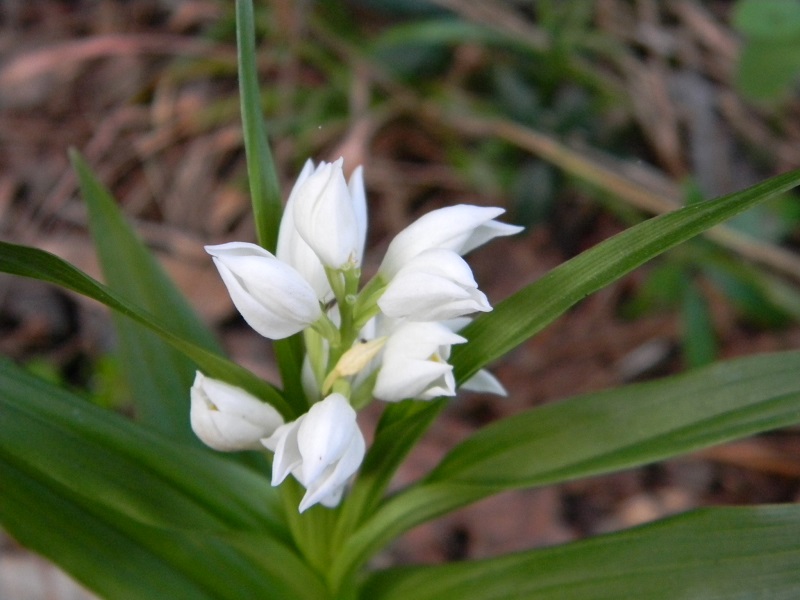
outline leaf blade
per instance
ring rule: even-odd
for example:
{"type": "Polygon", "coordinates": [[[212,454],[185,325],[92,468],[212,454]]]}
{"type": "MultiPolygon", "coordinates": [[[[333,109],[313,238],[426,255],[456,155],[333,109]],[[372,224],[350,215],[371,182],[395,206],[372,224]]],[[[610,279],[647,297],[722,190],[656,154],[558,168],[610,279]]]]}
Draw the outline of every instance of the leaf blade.
{"type": "Polygon", "coordinates": [[[337,577],[346,578],[354,568],[390,539],[425,521],[500,491],[548,484],[629,468],[800,421],[800,351],[731,360],[659,381],[579,396],[532,409],[489,425],[451,450],[427,478],[386,501],[347,541],[334,567],[337,577]]]}
{"type": "Polygon", "coordinates": [[[800,169],[772,178],[742,191],[712,200],[694,204],[648,220],[622,232],[560,265],[538,280],[496,305],[491,313],[484,313],[459,333],[469,340],[467,344],[454,347],[451,358],[458,381],[463,382],[489,363],[499,358],[541,330],[582,299],[621,277],[647,261],[680,243],[774,196],[796,187],[800,182],[800,169]]]}
{"type": "MultiPolygon", "coordinates": [[[[109,191],[94,177],[82,156],[75,150],[70,155],[89,213],[89,223],[104,276],[109,288],[145,309],[163,321],[169,323],[187,340],[214,353],[222,354],[221,348],[180,292],[126,222],[109,191]]],[[[188,393],[195,371],[194,363],[153,333],[134,322],[114,314],[114,322],[119,341],[117,350],[121,357],[121,364],[133,394],[137,418],[145,424],[165,433],[193,443],[199,443],[190,428],[188,417],[188,393]]]]}
{"type": "Polygon", "coordinates": [[[270,150],[262,111],[255,54],[255,30],[252,0],[236,0],[237,44],[241,108],[249,184],[257,235],[260,245],[274,253],[277,243],[277,235],[282,209],[281,194],[274,162],[270,150]]]}
{"type": "Polygon", "coordinates": [[[32,278],[58,285],[98,301],[154,331],[163,339],[188,356],[209,376],[222,379],[247,390],[254,395],[271,404],[286,418],[294,418],[293,410],[276,388],[240,366],[183,338],[170,327],[139,307],[129,302],[61,258],[42,250],[0,241],[0,272],[32,278]]]}
{"type": "Polygon", "coordinates": [[[601,536],[580,542],[480,561],[469,561],[433,567],[407,567],[378,572],[370,578],[362,591],[362,598],[389,600],[412,597],[416,600],[430,600],[450,597],[471,600],[527,599],[642,598],[665,600],[676,598],[716,599],[765,597],[788,600],[800,595],[800,573],[796,568],[800,558],[800,506],[776,506],[772,507],[704,509],[619,533],[601,536]]]}

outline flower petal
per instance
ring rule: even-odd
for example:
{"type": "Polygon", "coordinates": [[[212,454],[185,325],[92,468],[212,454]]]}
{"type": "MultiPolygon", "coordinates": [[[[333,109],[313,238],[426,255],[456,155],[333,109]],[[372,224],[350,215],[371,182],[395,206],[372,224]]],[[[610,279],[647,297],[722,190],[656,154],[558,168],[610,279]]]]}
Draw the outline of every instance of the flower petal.
{"type": "Polygon", "coordinates": [[[422,252],[432,248],[442,248],[451,250],[462,255],[498,236],[505,236],[517,233],[524,228],[493,221],[494,218],[505,212],[503,208],[491,207],[482,207],[462,204],[435,210],[422,216],[399,233],[390,244],[379,270],[384,276],[391,277],[410,260],[422,252]]]}
{"type": "Polygon", "coordinates": [[[322,315],[317,297],[313,289],[297,271],[257,245],[243,242],[231,242],[226,244],[206,247],[206,251],[211,254],[234,304],[247,323],[260,334],[271,339],[281,339],[294,334],[309,326],[322,315]]]}
{"type": "Polygon", "coordinates": [[[452,344],[465,343],[466,339],[454,333],[442,324],[422,322],[408,322],[401,325],[389,335],[385,346],[380,369],[377,376],[373,393],[376,398],[386,401],[398,401],[408,398],[429,399],[444,395],[451,396],[455,394],[455,384],[451,366],[447,362],[452,344]]]}
{"type": "Polygon", "coordinates": [[[475,312],[486,312],[491,310],[488,300],[484,294],[478,290],[470,268],[464,260],[453,251],[439,248],[424,251],[412,259],[397,272],[378,301],[378,305],[383,313],[392,318],[407,318],[414,321],[438,321],[458,317],[475,312]]]}
{"type": "Polygon", "coordinates": [[[472,392],[493,394],[506,397],[508,395],[506,390],[500,381],[491,373],[488,370],[482,369],[461,385],[461,389],[472,392]]]}
{"type": "Polygon", "coordinates": [[[260,438],[270,435],[283,424],[283,419],[274,407],[261,401],[243,390],[219,380],[208,378],[198,371],[190,391],[191,402],[190,419],[193,431],[208,446],[220,451],[234,451],[260,448],[260,438]]]}
{"type": "Polygon", "coordinates": [[[299,192],[303,184],[315,171],[312,160],[307,160],[289,196],[280,224],[276,253],[277,258],[295,268],[312,287],[320,301],[324,303],[332,298],[333,294],[322,264],[313,250],[303,239],[295,227],[294,212],[299,192]]]}
{"type": "Polygon", "coordinates": [[[334,163],[321,163],[312,175],[304,181],[298,192],[293,214],[295,227],[302,238],[313,250],[324,265],[336,269],[355,265],[359,259],[360,249],[359,218],[356,213],[342,169],[342,158],[334,163]]]}
{"type": "Polygon", "coordinates": [[[318,478],[325,468],[339,460],[345,452],[354,432],[357,428],[355,411],[344,396],[335,392],[311,407],[299,427],[298,436],[298,444],[303,461],[303,473],[308,482],[312,482],[318,478]]]}

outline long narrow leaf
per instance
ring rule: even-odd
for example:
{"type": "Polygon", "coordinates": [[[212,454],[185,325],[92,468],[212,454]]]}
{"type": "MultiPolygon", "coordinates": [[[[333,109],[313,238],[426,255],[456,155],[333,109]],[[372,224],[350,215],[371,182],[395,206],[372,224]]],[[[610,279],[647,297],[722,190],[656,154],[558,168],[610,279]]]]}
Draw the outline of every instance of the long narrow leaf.
{"type": "Polygon", "coordinates": [[[175,442],[85,401],[22,370],[9,361],[0,362],[0,523],[22,543],[45,555],[96,591],[109,598],[184,598],[189,599],[324,598],[322,584],[297,555],[285,525],[278,495],[267,479],[214,453],[175,442]]]}
{"type": "Polygon", "coordinates": [[[166,598],[177,600],[248,600],[252,598],[279,600],[290,598],[317,600],[326,597],[325,589],[317,576],[305,566],[292,550],[268,536],[234,532],[226,534],[160,528],[137,521],[129,516],[101,506],[90,498],[77,495],[42,474],[34,476],[0,460],[0,522],[21,543],[47,557],[102,597],[147,600],[166,598]],[[256,542],[260,552],[254,553],[256,542]]]}
{"type": "MultiPolygon", "coordinates": [[[[237,41],[241,110],[251,199],[257,236],[260,244],[271,252],[275,251],[282,210],[281,191],[274,162],[269,145],[264,117],[262,112],[255,46],[255,27],[252,0],[236,0],[237,41]]],[[[301,338],[294,336],[288,339],[275,341],[273,345],[281,374],[287,399],[298,415],[306,409],[300,381],[300,372],[303,356],[297,356],[301,338]]]]}
{"type": "Polygon", "coordinates": [[[547,549],[525,552],[488,560],[464,562],[432,567],[407,567],[378,572],[366,584],[360,597],[366,600],[438,600],[442,598],[457,598],[465,600],[567,600],[641,598],[652,600],[726,600],[734,598],[768,598],[772,600],[792,600],[800,596],[800,506],[704,509],[631,530],[547,549]]]}
{"type": "Polygon", "coordinates": [[[716,199],[691,205],[667,214],[656,217],[630,228],[588,250],[559,266],[537,281],[498,304],[491,313],[483,314],[460,332],[470,343],[454,347],[451,359],[459,381],[464,381],[490,362],[502,356],[538,332],[582,299],[618,279],[649,260],[680,243],[774,196],[800,185],[800,170],[796,170],[768,180],[745,190],[716,199]]]}
{"type": "Polygon", "coordinates": [[[0,272],[29,277],[56,284],[94,299],[147,327],[190,358],[210,376],[228,381],[249,391],[256,396],[270,403],[287,418],[294,418],[293,411],[277,389],[238,365],[189,341],[149,313],[123,298],[70,264],[56,256],[41,250],[0,241],[0,272]]]}
{"type": "Polygon", "coordinates": [[[277,244],[277,235],[282,209],[280,189],[274,163],[269,146],[262,112],[255,55],[255,30],[252,0],[236,0],[237,42],[242,120],[249,181],[253,211],[259,243],[269,251],[274,252],[277,244]]]}
{"type": "Polygon", "coordinates": [[[344,580],[357,565],[386,542],[419,523],[492,494],[508,489],[536,486],[633,467],[775,428],[800,422],[800,352],[746,358],[723,363],[664,380],[581,396],[534,409],[488,426],[452,450],[426,480],[397,495],[380,508],[345,544],[334,570],[344,580]]]}
{"type": "MultiPolygon", "coordinates": [[[[147,310],[162,321],[168,323],[188,341],[219,355],[222,350],[179,291],[125,220],[110,193],[93,175],[82,157],[73,150],[71,157],[89,213],[89,222],[106,282],[110,289],[147,310]]],[[[188,390],[194,374],[194,363],[151,331],[124,317],[114,314],[122,367],[133,393],[137,418],[143,423],[165,433],[187,441],[196,442],[188,421],[188,390]]]]}
{"type": "MultiPolygon", "coordinates": [[[[210,451],[181,444],[93,405],[54,385],[34,377],[9,361],[0,359],[0,461],[42,481],[50,481],[96,504],[128,515],[138,521],[162,527],[181,527],[207,530],[258,529],[284,540],[289,540],[278,497],[267,478],[210,451]]],[[[7,489],[13,487],[13,482],[3,481],[2,486],[7,489]]]]}

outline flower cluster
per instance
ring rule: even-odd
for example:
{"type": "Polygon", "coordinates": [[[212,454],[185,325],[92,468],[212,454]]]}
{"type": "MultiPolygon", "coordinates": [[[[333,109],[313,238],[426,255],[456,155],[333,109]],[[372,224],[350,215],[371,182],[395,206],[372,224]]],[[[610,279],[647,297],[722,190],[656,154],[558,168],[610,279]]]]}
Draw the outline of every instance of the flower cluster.
{"type": "MultiPolygon", "coordinates": [[[[236,242],[207,247],[238,311],[252,328],[274,341],[302,332],[305,343],[303,385],[310,409],[288,424],[273,408],[237,388],[198,374],[191,392],[191,424],[200,439],[214,449],[228,451],[265,447],[274,453],[272,485],[278,485],[290,474],[307,489],[299,510],[318,504],[336,506],[347,482],[359,467],[365,454],[365,441],[356,421],[356,410],[374,398],[391,403],[405,399],[428,400],[457,393],[453,370],[448,361],[452,345],[467,342],[457,332],[470,321],[467,315],[492,310],[486,297],[479,289],[462,255],[496,237],[516,234],[522,228],[495,221],[504,210],[463,204],[429,212],[394,237],[375,276],[361,288],[360,280],[367,225],[367,208],[361,167],[346,181],[341,160],[331,163],[306,163],[287,201],[274,255],[256,244],[236,242]]],[[[481,371],[463,385],[465,389],[504,394],[501,384],[487,371],[481,371]]]]}

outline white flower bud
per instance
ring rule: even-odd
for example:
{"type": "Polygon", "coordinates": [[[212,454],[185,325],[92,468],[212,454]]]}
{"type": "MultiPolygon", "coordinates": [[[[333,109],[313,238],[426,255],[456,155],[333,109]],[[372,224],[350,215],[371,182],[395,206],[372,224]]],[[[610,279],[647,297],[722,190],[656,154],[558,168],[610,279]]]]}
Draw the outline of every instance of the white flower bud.
{"type": "Polygon", "coordinates": [[[399,269],[378,301],[378,305],[383,313],[392,318],[407,318],[414,321],[436,321],[449,319],[475,312],[486,312],[492,310],[486,296],[479,291],[470,268],[464,260],[452,250],[437,248],[421,252],[399,269]]]}
{"type": "Polygon", "coordinates": [[[260,439],[273,434],[284,421],[275,408],[263,402],[241,389],[219,380],[208,378],[198,371],[190,391],[191,404],[190,415],[191,426],[198,438],[211,448],[221,451],[232,451],[261,448],[260,439]]]}
{"type": "Polygon", "coordinates": [[[303,184],[314,171],[313,161],[307,160],[290,194],[281,219],[276,251],[276,258],[290,265],[302,275],[304,279],[310,283],[320,301],[324,303],[333,298],[333,293],[321,262],[313,250],[303,239],[295,227],[294,212],[298,194],[303,184]]]}
{"type": "Polygon", "coordinates": [[[260,334],[271,339],[282,339],[303,330],[322,316],[317,296],[311,286],[297,271],[257,245],[243,242],[232,242],[204,248],[212,256],[234,304],[247,323],[260,334]]]}
{"type": "Polygon", "coordinates": [[[322,163],[299,186],[293,208],[294,226],[301,237],[325,266],[336,269],[361,266],[366,226],[366,204],[361,173],[358,169],[354,174],[349,188],[345,181],[342,169],[342,158],[333,163],[322,163]]]}
{"type": "Polygon", "coordinates": [[[382,364],[378,373],[373,393],[375,397],[381,400],[393,402],[409,398],[428,400],[441,396],[455,396],[455,381],[451,366],[447,362],[452,344],[465,343],[466,339],[456,334],[440,323],[408,322],[399,326],[387,339],[382,358],[382,364]]]}

